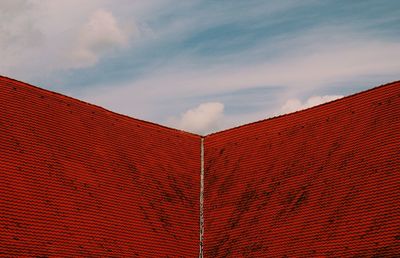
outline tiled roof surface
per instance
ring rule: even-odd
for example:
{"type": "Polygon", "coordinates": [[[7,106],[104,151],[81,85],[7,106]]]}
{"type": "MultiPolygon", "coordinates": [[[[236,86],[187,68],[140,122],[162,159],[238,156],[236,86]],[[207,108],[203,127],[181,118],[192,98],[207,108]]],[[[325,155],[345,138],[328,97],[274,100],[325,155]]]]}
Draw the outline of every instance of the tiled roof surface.
{"type": "Polygon", "coordinates": [[[205,228],[204,239],[205,257],[400,257],[400,83],[396,82],[367,91],[307,110],[239,127],[207,136],[205,140],[205,176],[204,209],[205,228]]]}
{"type": "Polygon", "coordinates": [[[0,256],[105,256],[154,257],[177,256],[194,257],[198,255],[199,202],[200,137],[191,134],[126,117],[86,103],[0,76],[0,256]]]}
{"type": "MultiPolygon", "coordinates": [[[[200,136],[183,132],[114,113],[90,104],[0,76],[0,256],[89,256],[196,257],[199,250],[200,136]]],[[[204,257],[396,257],[400,252],[400,84],[395,82],[307,110],[246,125],[205,136],[204,257]]]]}

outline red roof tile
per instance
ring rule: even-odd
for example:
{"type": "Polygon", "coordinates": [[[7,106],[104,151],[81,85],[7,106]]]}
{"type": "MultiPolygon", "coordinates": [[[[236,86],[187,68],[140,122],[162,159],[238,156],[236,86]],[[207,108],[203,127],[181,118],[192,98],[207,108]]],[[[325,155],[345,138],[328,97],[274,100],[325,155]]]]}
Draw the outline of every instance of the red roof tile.
{"type": "MultiPolygon", "coordinates": [[[[200,136],[120,115],[90,104],[0,76],[0,229],[0,254],[4,256],[28,255],[33,256],[140,256],[153,257],[168,256],[193,257],[198,255],[200,172],[200,136]]],[[[400,203],[400,83],[396,82],[307,110],[250,124],[205,136],[205,173],[204,212],[205,224],[204,245],[205,257],[245,256],[290,257],[394,256],[400,253],[399,211],[400,203]]]]}
{"type": "Polygon", "coordinates": [[[205,224],[204,244],[206,257],[353,257],[393,257],[400,254],[400,117],[400,83],[396,82],[303,111],[246,125],[207,136],[205,140],[205,208],[204,212],[205,224]]]}
{"type": "Polygon", "coordinates": [[[200,140],[199,136],[123,116],[83,102],[0,76],[0,197],[0,254],[7,256],[23,255],[96,256],[146,256],[158,257],[171,255],[195,257],[198,253],[199,175],[200,140]]]}

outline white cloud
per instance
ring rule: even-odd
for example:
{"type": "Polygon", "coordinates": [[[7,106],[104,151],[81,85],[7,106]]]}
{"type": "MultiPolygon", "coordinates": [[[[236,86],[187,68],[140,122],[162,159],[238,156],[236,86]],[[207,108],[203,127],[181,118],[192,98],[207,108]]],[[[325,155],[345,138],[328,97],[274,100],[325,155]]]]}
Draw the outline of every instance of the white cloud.
{"type": "Polygon", "coordinates": [[[14,62],[20,58],[21,54],[28,54],[31,50],[36,48],[43,44],[43,34],[40,29],[38,29],[35,23],[36,18],[31,15],[35,12],[35,8],[29,4],[29,2],[24,0],[12,1],[7,0],[0,2],[0,57],[1,55],[0,66],[3,71],[9,65],[13,65],[14,62]]]}
{"type": "Polygon", "coordinates": [[[127,32],[122,29],[110,11],[99,9],[92,14],[87,22],[82,27],[80,31],[76,49],[74,49],[73,58],[76,62],[73,64],[77,67],[88,66],[94,65],[99,60],[100,56],[109,52],[115,49],[127,46],[128,42],[128,37],[127,32]]]}
{"type": "MultiPolygon", "coordinates": [[[[138,40],[139,27],[136,20],[137,16],[147,16],[153,6],[147,3],[136,2],[123,5],[115,5],[112,1],[104,0],[85,0],[84,2],[77,0],[0,0],[0,74],[30,82],[45,81],[56,72],[93,65],[102,58],[109,56],[116,50],[131,46],[132,39],[138,40]],[[129,12],[129,15],[120,15],[125,12],[129,12]]],[[[146,27],[145,23],[141,22],[142,27],[146,27]]],[[[59,76],[57,80],[63,80],[59,76]]]]}
{"type": "Polygon", "coordinates": [[[196,107],[197,108],[190,109],[183,113],[179,119],[175,118],[171,118],[169,123],[174,127],[187,131],[196,133],[201,134],[206,134],[219,129],[222,123],[224,107],[223,103],[215,102],[210,102],[206,103],[203,103],[196,107]]]}
{"type": "Polygon", "coordinates": [[[281,109],[282,113],[288,113],[308,108],[325,103],[331,101],[344,97],[340,95],[326,95],[324,96],[313,96],[309,98],[304,102],[302,102],[298,99],[295,98],[287,100],[281,109]]]}
{"type": "MultiPolygon", "coordinates": [[[[208,56],[199,53],[196,48],[185,49],[179,48],[175,55],[164,55],[162,51],[170,51],[173,42],[180,42],[217,25],[236,21],[238,16],[230,12],[219,12],[225,8],[222,4],[215,13],[206,8],[196,8],[196,1],[182,3],[175,0],[158,0],[140,1],[120,0],[125,4],[120,4],[107,0],[68,0],[1,0],[0,6],[0,73],[26,81],[54,87],[70,76],[81,75],[79,70],[63,74],[54,72],[93,65],[112,54],[124,54],[130,51],[128,55],[115,56],[125,64],[118,66],[118,74],[132,74],[131,78],[116,78],[105,83],[89,78],[80,85],[64,89],[66,93],[106,107],[117,112],[156,122],[163,122],[171,115],[180,113],[193,103],[212,101],[217,94],[221,96],[237,90],[258,87],[282,87],[273,93],[275,101],[265,100],[266,104],[257,103],[257,108],[245,109],[251,105],[255,106],[253,98],[240,98],[244,108],[239,112],[230,110],[224,117],[224,127],[228,119],[233,124],[252,121],[282,112],[280,105],[290,98],[296,98],[310,92],[320,93],[321,88],[343,85],[352,85],[356,82],[362,82],[359,86],[370,87],[398,78],[400,66],[400,44],[397,37],[382,37],[371,32],[359,30],[349,24],[334,23],[331,28],[325,24],[316,24],[311,29],[269,37],[267,41],[261,39],[249,48],[222,55],[208,56]],[[127,58],[136,59],[139,67],[130,66],[127,58]],[[163,56],[146,67],[146,62],[157,56],[163,56]],[[151,38],[146,36],[145,28],[155,35],[151,38]],[[132,27],[134,33],[141,33],[137,39],[128,28],[132,27]],[[113,52],[128,46],[128,51],[113,52]],[[160,109],[160,103],[166,107],[160,109]],[[134,49],[130,47],[137,43],[134,49]]],[[[278,1],[278,5],[267,4],[262,8],[252,9],[251,15],[264,15],[267,7],[272,14],[290,7],[297,1],[278,1]]],[[[219,99],[230,109],[234,100],[219,99]]],[[[277,20],[266,18],[265,23],[277,24],[277,20]]],[[[302,106],[306,103],[293,101],[292,105],[302,106]]],[[[231,10],[240,13],[242,9],[231,10]]],[[[113,77],[114,72],[106,71],[113,77]]],[[[72,81],[78,85],[79,80],[72,81]]]]}
{"type": "MultiPolygon", "coordinates": [[[[111,90],[121,96],[130,96],[139,91],[143,94],[148,91],[158,98],[174,95],[179,98],[188,97],[204,94],[213,94],[263,85],[270,86],[283,86],[297,91],[299,89],[303,91],[310,90],[338,82],[360,78],[383,75],[387,77],[397,75],[400,68],[400,43],[370,39],[359,39],[349,36],[335,42],[316,40],[314,36],[309,35],[304,38],[288,40],[291,44],[287,43],[286,49],[291,51],[290,55],[284,53],[263,62],[249,62],[239,58],[234,61],[226,60],[221,63],[214,63],[197,67],[193,65],[193,61],[196,57],[189,57],[182,59],[173,59],[168,61],[168,65],[151,72],[135,82],[115,87],[111,90]]],[[[248,56],[241,52],[240,56],[248,56]]],[[[319,37],[324,38],[324,33],[319,37]]],[[[118,100],[115,104],[122,103],[118,100]]],[[[254,59],[258,58],[255,53],[254,59]]]]}
{"type": "MultiPolygon", "coordinates": [[[[267,87],[281,87],[275,94],[276,101],[274,108],[266,102],[265,106],[259,105],[259,109],[246,114],[234,114],[229,111],[229,120],[239,122],[229,122],[236,125],[256,119],[261,119],[282,113],[281,105],[291,98],[298,98],[308,92],[315,92],[330,85],[339,85],[365,78],[369,78],[371,82],[362,86],[370,87],[393,80],[398,79],[398,72],[400,68],[400,43],[370,38],[356,38],[348,34],[343,34],[340,39],[332,40],[329,36],[325,42],[325,33],[322,29],[318,37],[314,35],[305,35],[283,43],[290,54],[284,53],[273,58],[257,62],[243,61],[242,57],[247,58],[252,56],[241,53],[237,60],[198,66],[193,65],[195,58],[190,56],[185,58],[169,60],[167,66],[152,70],[133,81],[113,85],[112,89],[107,85],[100,85],[81,93],[78,97],[124,114],[151,121],[162,122],[173,112],[177,113],[194,100],[198,100],[203,96],[214,96],[261,85],[267,87]],[[168,109],[159,110],[160,102],[168,103],[168,109]],[[376,78],[374,82],[371,78],[376,78]]],[[[242,102],[252,103],[252,99],[247,99],[242,102]]],[[[224,102],[227,106],[231,103],[224,102]]]]}
{"type": "Polygon", "coordinates": [[[15,14],[21,12],[22,10],[26,10],[29,6],[29,2],[26,0],[2,0],[0,6],[0,13],[4,16],[9,16],[6,18],[11,18],[15,14]]]}

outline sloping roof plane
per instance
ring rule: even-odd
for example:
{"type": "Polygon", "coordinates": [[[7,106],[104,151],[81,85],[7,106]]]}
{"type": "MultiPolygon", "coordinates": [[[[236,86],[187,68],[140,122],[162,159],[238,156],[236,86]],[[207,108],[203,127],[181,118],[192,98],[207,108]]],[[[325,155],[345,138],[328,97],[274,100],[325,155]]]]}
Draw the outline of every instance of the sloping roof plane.
{"type": "Polygon", "coordinates": [[[400,257],[400,82],[395,82],[309,109],[203,136],[192,134],[117,114],[96,106],[5,77],[0,77],[0,256],[113,256],[146,257],[195,257],[199,255],[200,213],[204,213],[203,257],[400,257]],[[200,211],[200,183],[204,183],[204,210],[200,211]],[[204,161],[204,182],[201,181],[201,165],[204,161]]]}

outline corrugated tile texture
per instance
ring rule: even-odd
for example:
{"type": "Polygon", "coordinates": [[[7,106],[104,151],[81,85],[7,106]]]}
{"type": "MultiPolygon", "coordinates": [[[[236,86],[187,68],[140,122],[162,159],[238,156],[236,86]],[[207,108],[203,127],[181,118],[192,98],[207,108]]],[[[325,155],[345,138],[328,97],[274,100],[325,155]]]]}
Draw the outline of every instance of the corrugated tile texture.
{"type": "Polygon", "coordinates": [[[300,112],[254,123],[207,136],[205,140],[205,179],[204,206],[205,231],[204,235],[205,257],[400,257],[400,83],[396,82],[300,112]]]}
{"type": "Polygon", "coordinates": [[[116,114],[86,103],[0,76],[0,256],[74,256],[185,257],[198,256],[200,143],[201,137],[116,114]]]}

